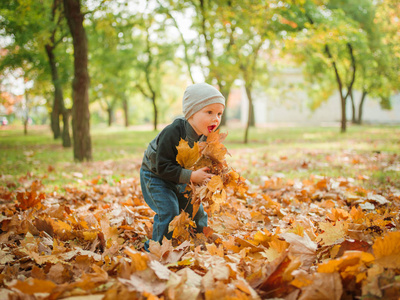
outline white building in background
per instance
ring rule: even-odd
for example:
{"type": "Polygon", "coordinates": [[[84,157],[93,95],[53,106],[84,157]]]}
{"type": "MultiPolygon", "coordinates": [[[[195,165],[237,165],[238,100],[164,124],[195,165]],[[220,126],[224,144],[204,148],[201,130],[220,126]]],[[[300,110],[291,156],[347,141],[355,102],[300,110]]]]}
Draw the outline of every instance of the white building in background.
{"type": "MultiPolygon", "coordinates": [[[[321,125],[341,122],[341,106],[339,93],[335,92],[329,99],[321,104],[320,107],[312,112],[308,106],[308,96],[306,92],[298,89],[291,89],[294,91],[282,93],[278,91],[286,90],[291,86],[296,85],[303,82],[303,75],[300,69],[287,69],[273,76],[271,86],[275,87],[278,92],[269,94],[253,91],[253,100],[256,124],[281,123],[293,123],[307,125],[321,125]]],[[[362,119],[364,123],[389,124],[400,124],[400,94],[392,97],[392,110],[384,110],[380,107],[379,100],[371,98],[367,96],[364,102],[362,119]]],[[[244,87],[240,87],[240,119],[241,123],[247,123],[248,113],[248,100],[244,87]]],[[[356,106],[356,114],[358,114],[358,105],[361,95],[360,91],[354,91],[353,93],[356,106]]],[[[348,98],[347,105],[347,120],[351,120],[351,103],[348,98]]]]}

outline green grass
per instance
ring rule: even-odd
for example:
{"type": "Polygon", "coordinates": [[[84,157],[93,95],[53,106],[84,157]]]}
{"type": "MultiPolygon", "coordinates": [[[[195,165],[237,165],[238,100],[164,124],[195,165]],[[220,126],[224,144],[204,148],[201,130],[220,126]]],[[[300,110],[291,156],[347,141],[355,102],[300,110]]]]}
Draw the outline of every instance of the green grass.
{"type": "MultiPolygon", "coordinates": [[[[236,128],[222,128],[220,132],[229,132],[224,143],[233,156],[227,158],[229,165],[240,171],[242,175],[255,183],[261,184],[264,176],[273,176],[281,172],[286,178],[297,179],[307,178],[311,175],[357,178],[361,176],[368,177],[362,181],[367,186],[374,187],[391,185],[399,188],[400,176],[399,166],[400,126],[350,126],[345,134],[341,134],[338,128],[328,127],[283,127],[251,128],[249,132],[249,144],[243,144],[244,130],[236,128]]],[[[31,127],[26,137],[20,128],[1,128],[0,133],[0,185],[13,183],[18,187],[18,179],[25,176],[41,179],[44,185],[50,187],[79,184],[82,180],[95,178],[112,183],[121,179],[138,175],[142,155],[149,141],[155,137],[157,132],[149,130],[145,131],[132,128],[96,126],[92,128],[93,163],[74,163],[71,148],[62,148],[60,140],[54,140],[48,127],[31,127]]]]}

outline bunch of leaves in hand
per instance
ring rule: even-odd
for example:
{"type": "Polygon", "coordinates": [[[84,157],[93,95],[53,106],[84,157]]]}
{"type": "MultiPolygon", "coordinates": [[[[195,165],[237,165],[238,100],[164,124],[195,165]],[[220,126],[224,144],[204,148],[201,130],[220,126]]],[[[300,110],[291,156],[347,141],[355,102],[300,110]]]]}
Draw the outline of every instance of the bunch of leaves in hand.
{"type": "Polygon", "coordinates": [[[200,203],[209,208],[210,214],[220,210],[220,205],[226,201],[227,194],[226,190],[229,186],[236,191],[243,191],[244,187],[243,179],[233,170],[229,168],[226,162],[225,157],[228,152],[226,148],[222,143],[228,134],[222,133],[218,130],[209,134],[205,142],[195,143],[192,149],[185,140],[181,139],[177,148],[178,152],[176,160],[183,167],[195,171],[207,167],[213,176],[210,180],[199,185],[192,183],[188,187],[191,191],[193,210],[193,216],[197,213],[200,203]]]}

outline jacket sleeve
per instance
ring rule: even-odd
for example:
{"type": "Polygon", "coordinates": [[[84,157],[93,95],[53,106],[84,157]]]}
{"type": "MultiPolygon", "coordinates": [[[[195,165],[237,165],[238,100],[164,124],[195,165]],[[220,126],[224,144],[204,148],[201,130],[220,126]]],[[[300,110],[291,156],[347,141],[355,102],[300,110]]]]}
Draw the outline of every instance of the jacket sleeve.
{"type": "Polygon", "coordinates": [[[181,127],[174,124],[169,125],[160,134],[158,138],[157,144],[156,163],[157,169],[157,173],[162,179],[174,182],[175,183],[189,183],[192,171],[185,169],[180,166],[176,160],[176,157],[178,152],[176,148],[179,144],[179,142],[183,134],[181,127]]]}

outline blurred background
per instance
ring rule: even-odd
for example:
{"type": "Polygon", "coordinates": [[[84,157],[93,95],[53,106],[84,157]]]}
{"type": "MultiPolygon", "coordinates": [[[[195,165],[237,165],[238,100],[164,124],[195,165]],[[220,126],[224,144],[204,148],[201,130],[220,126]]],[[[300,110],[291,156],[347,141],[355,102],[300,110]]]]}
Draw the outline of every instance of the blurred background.
{"type": "Polygon", "coordinates": [[[91,160],[90,126],[143,126],[157,130],[181,114],[182,95],[187,85],[205,81],[217,87],[227,97],[227,107],[222,126],[245,128],[244,142],[247,143],[247,132],[251,126],[285,125],[338,126],[338,131],[346,132],[348,124],[400,124],[400,3],[396,0],[325,0],[261,1],[197,0],[191,1],[169,0],[130,1],[126,0],[39,0],[2,0],[0,4],[0,119],[2,128],[20,125],[28,134],[30,125],[44,125],[50,128],[55,139],[60,139],[64,147],[74,146],[74,160],[91,160]]]}

